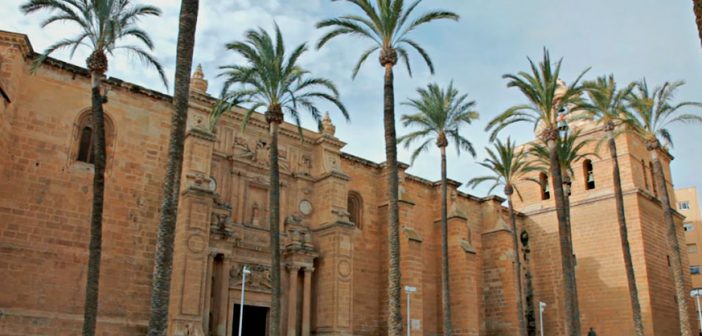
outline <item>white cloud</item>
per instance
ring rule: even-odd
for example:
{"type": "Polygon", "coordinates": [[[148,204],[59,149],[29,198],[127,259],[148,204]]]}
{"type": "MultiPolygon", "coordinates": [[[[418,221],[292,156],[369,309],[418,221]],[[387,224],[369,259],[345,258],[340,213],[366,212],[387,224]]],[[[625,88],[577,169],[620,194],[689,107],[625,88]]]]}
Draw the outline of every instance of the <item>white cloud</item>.
{"type": "MultiPolygon", "coordinates": [[[[518,92],[506,88],[501,75],[527,69],[526,55],[538,59],[544,46],[550,49],[554,57],[564,57],[564,80],[572,79],[579,71],[592,66],[589,77],[613,72],[622,83],[646,76],[651,84],[669,80],[685,79],[689,83],[677,94],[680,100],[702,100],[702,49],[696,33],[691,7],[688,2],[641,0],[593,0],[581,2],[536,0],[526,2],[433,0],[424,2],[421,6],[452,9],[462,16],[460,23],[439,22],[420,29],[415,36],[431,54],[438,72],[432,77],[417,57],[413,58],[414,78],[408,78],[403,67],[396,67],[396,115],[412,112],[398,104],[414,94],[415,88],[434,81],[444,85],[453,79],[459,89],[477,101],[482,120],[464,131],[473,142],[481,158],[488,137],[482,130],[488,120],[509,106],[524,102],[518,92]]],[[[363,39],[343,38],[333,41],[320,51],[314,50],[314,44],[323,33],[313,27],[321,19],[348,13],[355,9],[346,3],[317,0],[294,1],[290,0],[201,0],[194,63],[202,63],[210,83],[210,93],[217,94],[221,85],[216,76],[220,65],[237,62],[237,58],[224,50],[224,43],[242,38],[244,31],[259,26],[270,29],[274,20],[281,26],[289,49],[308,40],[311,48],[301,62],[317,76],[330,78],[336,82],[352,115],[352,123],[346,124],[333,112],[339,138],[349,143],[344,150],[375,161],[384,161],[382,114],[382,69],[374,57],[369,58],[356,79],[352,81],[350,75],[357,58],[368,45],[363,39]]],[[[676,142],[673,170],[676,186],[702,185],[702,180],[696,171],[702,164],[699,132],[689,126],[674,127],[676,142]]],[[[3,7],[11,10],[3,16],[0,29],[27,33],[38,52],[73,31],[70,26],[58,25],[40,30],[41,15],[24,16],[18,11],[21,0],[3,0],[3,7]]],[[[172,79],[179,9],[179,2],[171,0],[151,0],[165,12],[162,17],[145,20],[144,24],[156,42],[158,55],[172,79]]],[[[154,71],[143,71],[127,59],[121,58],[112,62],[109,74],[159,90],[163,90],[154,71]]],[[[485,172],[465,154],[459,158],[449,150],[449,176],[462,182],[485,172]]],[[[439,179],[437,153],[430,151],[419,158],[409,172],[431,179],[439,179]]],[[[511,128],[511,136],[521,141],[531,138],[530,126],[511,128]]],[[[86,54],[82,53],[71,59],[72,63],[83,66],[86,54]]],[[[400,148],[400,160],[408,161],[410,152],[400,148]]],[[[398,123],[398,135],[407,132],[398,123]]],[[[66,53],[56,55],[63,60],[69,60],[66,53]]],[[[480,195],[488,189],[482,188],[474,192],[480,195]]]]}

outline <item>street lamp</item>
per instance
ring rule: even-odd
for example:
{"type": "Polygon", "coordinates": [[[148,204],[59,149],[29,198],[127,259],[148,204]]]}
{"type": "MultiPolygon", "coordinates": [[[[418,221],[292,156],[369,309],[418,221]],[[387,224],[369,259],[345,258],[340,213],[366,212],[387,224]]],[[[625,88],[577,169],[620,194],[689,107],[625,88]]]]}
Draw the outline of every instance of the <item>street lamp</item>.
{"type": "Polygon", "coordinates": [[[546,303],[540,301],[539,304],[539,311],[540,329],[540,335],[542,336],[544,335],[543,320],[543,313],[547,305],[546,303]]]}
{"type": "Polygon", "coordinates": [[[696,298],[696,302],[698,319],[700,327],[700,332],[702,332],[702,313],[700,310],[700,296],[702,296],[702,289],[693,289],[690,294],[691,296],[696,298]]]}
{"type": "Polygon", "coordinates": [[[240,310],[239,323],[238,336],[242,336],[243,317],[243,313],[245,298],[245,291],[246,275],[251,273],[251,272],[248,265],[244,265],[242,269],[242,282],[241,297],[240,310]]]}
{"type": "Polygon", "coordinates": [[[411,293],[413,293],[417,291],[416,287],[406,286],[404,288],[406,292],[407,296],[407,336],[411,336],[411,328],[410,330],[411,325],[410,323],[411,321],[410,316],[411,316],[411,312],[410,303],[411,305],[410,297],[411,293]]]}

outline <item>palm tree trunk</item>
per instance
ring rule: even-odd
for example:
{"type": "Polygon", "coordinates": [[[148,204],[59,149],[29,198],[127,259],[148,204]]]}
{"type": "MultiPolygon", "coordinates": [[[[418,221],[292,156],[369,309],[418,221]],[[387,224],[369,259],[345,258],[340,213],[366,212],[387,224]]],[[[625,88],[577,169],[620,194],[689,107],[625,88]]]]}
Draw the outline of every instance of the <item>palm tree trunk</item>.
{"type": "Polygon", "coordinates": [[[508,208],[511,225],[513,233],[512,237],[514,253],[515,283],[517,294],[518,321],[519,323],[519,335],[526,336],[526,325],[524,313],[521,268],[521,264],[518,241],[518,234],[516,220],[516,216],[514,212],[512,200],[512,190],[504,190],[508,200],[508,208]]]}
{"type": "Polygon", "coordinates": [[[568,216],[563,186],[563,181],[555,139],[548,140],[550,167],[552,178],[552,183],[555,197],[557,217],[558,221],[562,272],[564,287],[564,299],[566,326],[566,335],[571,336],[580,336],[581,332],[580,328],[579,311],[577,301],[577,292],[572,244],[572,236],[568,220],[568,216]]]}
{"type": "Polygon", "coordinates": [[[180,177],[182,169],[185,133],[188,107],[190,79],[196,27],[199,5],[199,0],[182,0],[179,21],[179,27],[173,103],[174,109],[171,122],[171,132],[169,142],[169,155],[164,180],[162,201],[152,282],[151,303],[151,313],[148,332],[148,336],[162,336],[166,334],[168,323],[168,315],[175,229],[179,199],[180,177]]]}
{"type": "Polygon", "coordinates": [[[102,239],[102,224],[105,180],[104,176],[106,163],[106,143],[104,123],[103,98],[101,92],[102,74],[91,70],[91,90],[93,133],[94,163],[93,194],[91,217],[89,252],[87,282],[86,280],[83,332],[83,336],[91,336],[95,334],[98,305],[98,298],[102,239]]]}
{"type": "Polygon", "coordinates": [[[442,284],[443,323],[444,336],[452,336],[452,324],[450,298],[449,271],[448,246],[447,219],[447,178],[446,149],[445,145],[440,147],[441,155],[441,216],[442,262],[442,274],[441,278],[442,284]]]}
{"type": "Polygon", "coordinates": [[[700,41],[702,44],[702,0],[693,0],[693,10],[696,17],[696,22],[697,24],[700,41]]]}
{"type": "Polygon", "coordinates": [[[279,176],[278,153],[278,122],[269,122],[271,139],[270,148],[270,191],[269,220],[272,262],[271,266],[272,268],[272,297],[269,326],[270,335],[281,335],[280,331],[281,311],[281,297],[280,236],[279,228],[280,218],[280,189],[279,176]]]}
{"type": "Polygon", "coordinates": [[[609,130],[607,133],[611,158],[613,165],[613,180],[615,197],[620,236],[626,271],[633,316],[635,331],[636,336],[644,336],[644,329],[642,320],[641,309],[638,297],[638,291],[636,283],[632,257],[628,237],[628,230],[626,224],[624,203],[616,143],[613,131],[609,130]]]}
{"type": "Polygon", "coordinates": [[[655,179],[654,183],[658,183],[660,192],[665,224],[667,228],[667,237],[670,249],[672,250],[671,263],[671,267],[675,288],[680,326],[680,331],[682,336],[692,336],[690,326],[687,302],[687,294],[684,284],[684,274],[682,268],[682,261],[676,227],[673,218],[672,210],[670,204],[668,191],[663,172],[662,166],[658,157],[658,148],[650,150],[654,171],[655,179]]]}
{"type": "Polygon", "coordinates": [[[392,63],[386,63],[384,66],[385,70],[384,83],[384,117],[385,139],[386,161],[389,169],[388,176],[388,187],[389,217],[390,222],[388,227],[389,251],[388,294],[388,307],[389,311],[388,324],[388,336],[401,336],[402,330],[401,299],[400,278],[401,278],[400,265],[399,216],[398,200],[399,196],[399,183],[398,172],[394,106],[393,67],[392,63]]]}

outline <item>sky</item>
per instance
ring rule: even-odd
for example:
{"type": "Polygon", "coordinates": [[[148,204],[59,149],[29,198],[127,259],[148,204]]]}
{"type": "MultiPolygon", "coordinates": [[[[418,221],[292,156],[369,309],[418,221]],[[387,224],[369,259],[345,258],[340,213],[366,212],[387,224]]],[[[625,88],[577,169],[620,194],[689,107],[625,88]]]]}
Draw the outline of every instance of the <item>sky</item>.
{"type": "MultiPolygon", "coordinates": [[[[395,88],[396,116],[415,112],[399,103],[416,96],[415,90],[433,81],[445,87],[452,80],[457,89],[475,101],[481,119],[461,130],[478,151],[476,159],[463,152],[459,157],[454,150],[448,150],[448,177],[463,183],[488,172],[476,163],[485,157],[483,148],[490,143],[484,128],[488,121],[509,107],[527,102],[517,90],[507,88],[502,75],[528,69],[527,56],[539,61],[544,47],[549,49],[553,58],[563,58],[562,79],[568,82],[589,67],[586,79],[612,73],[621,85],[646,77],[650,87],[668,81],[683,80],[687,83],[676,94],[677,101],[702,101],[702,50],[695,26],[691,0],[590,0],[586,1],[566,0],[423,0],[416,13],[432,9],[449,9],[462,16],[459,22],[439,21],[423,26],[414,32],[414,39],[420,42],[430,54],[437,69],[432,76],[417,54],[410,55],[414,75],[410,78],[402,65],[395,68],[395,88]]],[[[341,98],[351,116],[351,122],[345,122],[338,111],[325,104],[337,127],[336,136],[347,144],[343,151],[377,162],[385,160],[382,116],[383,106],[383,71],[374,55],[368,60],[354,81],[351,77],[352,69],[361,52],[369,46],[368,41],[347,37],[337,38],[320,50],[314,48],[322,32],[313,25],[323,19],[358,12],[354,5],[341,1],[318,0],[201,0],[193,63],[202,64],[211,95],[219,96],[222,80],[216,77],[220,66],[242,61],[224,48],[225,43],[242,39],[245,31],[259,26],[271,30],[274,20],[281,27],[288,50],[306,41],[311,49],[302,57],[301,63],[316,76],[331,79],[340,88],[341,98]]],[[[675,187],[697,186],[702,193],[702,145],[701,126],[679,125],[672,127],[674,141],[672,170],[675,187]]],[[[21,0],[2,0],[3,19],[0,23],[0,29],[27,34],[36,51],[40,52],[53,42],[76,33],[76,27],[65,24],[54,24],[42,29],[40,25],[46,14],[23,15],[20,11],[21,0]]],[[[162,8],[162,17],[145,19],[141,22],[156,44],[155,55],[163,64],[172,83],[174,70],[179,4],[176,0],[142,0],[162,8]]],[[[111,61],[108,75],[139,84],[158,91],[173,93],[161,84],[155,71],[142,69],[136,59],[118,53],[111,61]]],[[[418,157],[408,172],[430,180],[439,180],[439,151],[433,149],[418,157]]],[[[505,133],[521,143],[533,139],[532,126],[509,127],[505,133]]],[[[83,49],[72,58],[66,53],[56,53],[54,57],[83,67],[87,53],[83,49]]],[[[410,163],[411,151],[399,147],[399,161],[410,163]]],[[[474,190],[461,189],[477,196],[485,196],[489,186],[485,185],[474,190]]],[[[400,136],[410,131],[397,123],[397,131],[400,136]]],[[[314,129],[316,125],[308,117],[302,125],[314,129]]]]}

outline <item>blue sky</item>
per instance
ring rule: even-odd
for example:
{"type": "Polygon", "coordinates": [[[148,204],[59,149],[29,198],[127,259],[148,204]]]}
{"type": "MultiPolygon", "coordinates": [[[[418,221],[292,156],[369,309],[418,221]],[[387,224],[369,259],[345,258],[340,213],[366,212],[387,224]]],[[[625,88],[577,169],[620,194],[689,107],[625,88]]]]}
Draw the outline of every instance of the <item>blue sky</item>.
{"type": "MultiPolygon", "coordinates": [[[[476,102],[482,119],[463,130],[479,152],[477,160],[465,154],[459,157],[449,150],[449,177],[462,182],[486,172],[474,162],[482,159],[488,136],[483,131],[486,122],[510,106],[525,102],[516,90],[506,88],[502,75],[528,69],[527,56],[539,59],[545,46],[555,58],[563,58],[562,78],[568,82],[583,70],[592,67],[586,78],[612,73],[622,85],[645,76],[650,85],[658,85],[667,80],[685,80],[688,84],[678,91],[677,99],[702,101],[702,48],[696,33],[691,1],[629,0],[548,1],[542,0],[424,0],[418,11],[443,8],[453,10],[462,16],[460,22],[436,22],[416,31],[415,39],[421,42],[432,56],[437,71],[432,77],[417,55],[412,56],[414,76],[410,79],[403,67],[396,67],[395,87],[397,116],[413,112],[398,103],[414,96],[415,88],[434,82],[444,85],[453,80],[456,87],[476,102]]],[[[218,95],[222,82],[216,78],[219,65],[235,63],[239,60],[224,50],[225,42],[241,39],[245,30],[259,26],[270,28],[274,19],[280,25],[289,48],[306,41],[316,42],[322,33],[313,27],[318,20],[355,11],[354,7],[341,1],[317,0],[201,0],[194,63],[201,63],[210,82],[209,94],[218,95]]],[[[343,122],[339,114],[329,108],[337,126],[337,137],[348,143],[344,151],[378,162],[384,161],[382,117],[382,70],[375,57],[369,59],[355,80],[351,80],[351,70],[367,42],[359,39],[343,38],[333,41],[320,51],[312,49],[303,57],[303,64],[318,76],[330,78],[340,87],[343,101],[351,113],[352,123],[343,122]]],[[[692,125],[673,126],[675,144],[672,153],[676,158],[672,165],[675,187],[702,186],[702,179],[698,173],[702,163],[702,135],[692,125]]],[[[44,29],[39,27],[43,15],[23,16],[19,10],[20,0],[3,0],[3,18],[0,29],[26,33],[39,53],[51,43],[76,31],[72,26],[57,24],[44,29]]],[[[143,23],[156,43],[156,54],[166,67],[169,79],[173,77],[179,0],[146,1],[159,6],[164,12],[163,17],[146,19],[143,23]]],[[[111,62],[109,75],[165,92],[154,71],[141,71],[129,57],[121,57],[111,62]]],[[[433,180],[439,179],[438,151],[431,151],[419,157],[408,172],[433,180]]],[[[508,134],[522,143],[533,138],[530,126],[508,128],[508,134]]],[[[83,66],[86,53],[79,53],[72,59],[60,53],[55,57],[83,66]]],[[[399,159],[409,163],[410,152],[401,148],[399,159]]],[[[488,188],[484,187],[468,191],[482,197],[488,188]]],[[[407,133],[398,123],[398,134],[407,133]]],[[[309,118],[303,125],[313,128],[309,118]]]]}

